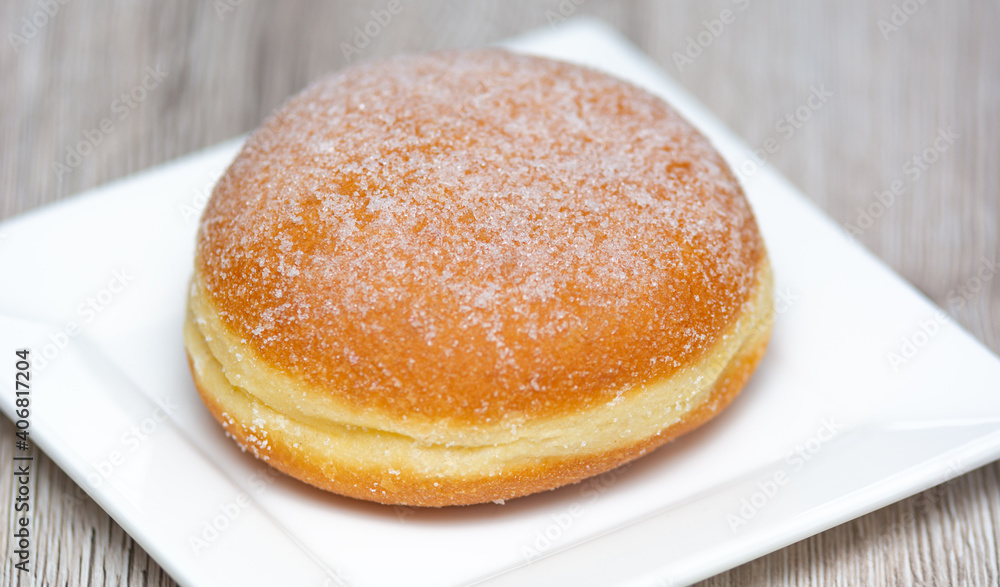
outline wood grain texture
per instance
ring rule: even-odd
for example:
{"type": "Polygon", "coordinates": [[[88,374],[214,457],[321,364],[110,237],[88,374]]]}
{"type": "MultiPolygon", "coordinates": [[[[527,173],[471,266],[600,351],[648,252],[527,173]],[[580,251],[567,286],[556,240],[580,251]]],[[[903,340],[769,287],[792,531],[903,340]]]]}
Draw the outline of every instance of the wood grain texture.
{"type": "MultiPolygon", "coordinates": [[[[768,160],[838,223],[858,225],[859,214],[898,179],[903,191],[857,238],[900,274],[944,307],[960,286],[976,290],[951,314],[987,347],[1000,352],[1000,279],[990,278],[976,288],[975,272],[1000,254],[1000,38],[1000,4],[986,1],[864,1],[726,0],[677,2],[562,0],[563,11],[600,16],[630,38],[753,146],[772,145],[768,160]],[[735,16],[691,63],[679,68],[673,57],[726,8],[735,16]],[[806,103],[814,85],[833,95],[791,134],[776,131],[776,122],[806,103]],[[905,166],[947,129],[959,135],[916,179],[905,166]],[[904,7],[916,9],[896,31],[881,31],[878,23],[904,7]]],[[[8,217],[197,150],[254,128],[270,110],[313,78],[347,63],[341,48],[384,2],[317,1],[121,2],[71,0],[43,19],[39,1],[0,2],[0,142],[0,218],[8,217]],[[60,174],[53,166],[103,118],[119,114],[115,100],[141,82],[145,67],[159,68],[167,74],[71,171],[60,174]],[[28,36],[22,18],[45,23],[28,36]]],[[[705,585],[1000,585],[1000,464],[994,463],[935,488],[710,579],[705,585]]],[[[33,477],[35,562],[31,577],[15,572],[10,557],[13,425],[0,417],[0,547],[4,585],[170,585],[173,581],[77,486],[40,452],[33,477]]],[[[360,53],[360,58],[440,48],[477,46],[550,23],[561,2],[475,0],[404,3],[404,9],[360,53]]]]}

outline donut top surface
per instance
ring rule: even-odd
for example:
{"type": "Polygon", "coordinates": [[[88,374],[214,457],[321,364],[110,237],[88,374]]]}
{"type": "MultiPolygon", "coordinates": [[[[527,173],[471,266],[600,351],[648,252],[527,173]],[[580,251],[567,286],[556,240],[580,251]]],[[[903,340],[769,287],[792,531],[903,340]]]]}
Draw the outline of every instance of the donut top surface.
{"type": "Polygon", "coordinates": [[[271,365],[363,407],[398,414],[490,422],[507,415],[542,416],[610,401],[637,385],[668,376],[697,360],[738,316],[753,287],[764,249],[752,213],[735,179],[709,142],[658,97],[610,76],[578,66],[496,50],[406,56],[358,65],[319,81],[286,103],[251,137],[215,189],[200,225],[196,270],[224,323],[271,365]]]}

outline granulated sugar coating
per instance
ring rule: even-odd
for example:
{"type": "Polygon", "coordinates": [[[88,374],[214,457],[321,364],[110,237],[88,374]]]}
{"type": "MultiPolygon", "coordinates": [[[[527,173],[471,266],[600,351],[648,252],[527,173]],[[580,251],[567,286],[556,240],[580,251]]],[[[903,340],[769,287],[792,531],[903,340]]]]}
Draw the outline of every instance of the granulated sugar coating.
{"type": "Polygon", "coordinates": [[[505,414],[537,415],[610,401],[645,382],[669,376],[703,354],[734,321],[751,293],[764,251],[751,211],[731,173],[707,141],[657,97],[604,74],[562,63],[491,50],[401,57],[355,67],[319,81],[283,106],[249,141],[216,188],[201,224],[197,261],[206,289],[223,319],[264,360],[356,404],[396,413],[489,422],[505,414]]]}

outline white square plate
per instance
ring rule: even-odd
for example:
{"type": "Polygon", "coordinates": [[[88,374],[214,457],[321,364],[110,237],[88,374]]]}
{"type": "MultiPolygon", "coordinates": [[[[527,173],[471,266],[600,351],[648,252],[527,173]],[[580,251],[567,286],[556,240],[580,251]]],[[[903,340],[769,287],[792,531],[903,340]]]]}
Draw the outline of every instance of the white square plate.
{"type": "MultiPolygon", "coordinates": [[[[570,584],[671,585],[702,579],[905,497],[1000,457],[1000,362],[912,288],[855,243],[767,166],[742,179],[768,245],[777,278],[779,314],[768,354],[743,394],[715,421],[627,467],[569,487],[507,503],[435,510],[386,507],[334,496],[273,473],[227,440],[198,400],[185,360],[181,331],[198,214],[214,182],[240,147],[234,140],[1,224],[0,266],[8,280],[0,295],[0,348],[4,349],[1,408],[13,418],[14,349],[30,347],[33,359],[31,437],[180,582],[189,585],[339,585],[570,584]]],[[[578,20],[507,43],[517,50],[575,61],[611,72],[662,95],[714,142],[734,168],[747,160],[748,147],[650,61],[602,23],[578,20]]]]}

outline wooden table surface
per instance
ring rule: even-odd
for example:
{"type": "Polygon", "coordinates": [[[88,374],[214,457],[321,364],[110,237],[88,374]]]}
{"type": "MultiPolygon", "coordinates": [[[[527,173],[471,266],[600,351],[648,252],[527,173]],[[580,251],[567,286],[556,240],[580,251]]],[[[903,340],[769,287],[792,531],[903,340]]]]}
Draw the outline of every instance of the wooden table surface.
{"type": "MultiPolygon", "coordinates": [[[[838,223],[858,227],[858,240],[937,303],[994,352],[1000,351],[1000,279],[975,276],[1000,254],[1000,36],[1000,3],[990,1],[864,0],[805,2],[794,0],[717,0],[710,2],[603,2],[598,0],[401,2],[402,11],[350,59],[443,48],[480,46],[551,22],[563,14],[595,14],[620,30],[753,146],[769,146],[768,160],[838,223]],[[887,208],[877,206],[877,194],[893,187],[902,188],[887,208]],[[802,110],[817,89],[831,94],[816,108],[802,110]],[[969,291],[962,306],[946,304],[962,286],[969,291]],[[801,114],[793,127],[778,122],[801,114]]],[[[348,63],[343,48],[387,1],[351,2],[220,0],[197,2],[100,2],[85,0],[0,2],[0,142],[0,218],[8,217],[214,144],[254,128],[271,109],[315,77],[348,63]],[[92,150],[77,162],[67,152],[104,118],[124,114],[92,150]],[[149,69],[158,72],[156,85],[135,102],[120,99],[139,85],[149,69]]],[[[1000,585],[1000,463],[994,463],[911,498],[835,528],[708,580],[706,585],[1000,585]]],[[[39,452],[34,478],[33,568],[29,576],[12,569],[10,536],[14,426],[0,417],[0,547],[4,585],[169,585],[173,580],[60,469],[39,452]]],[[[6,288],[16,277],[4,274],[6,288]]]]}

